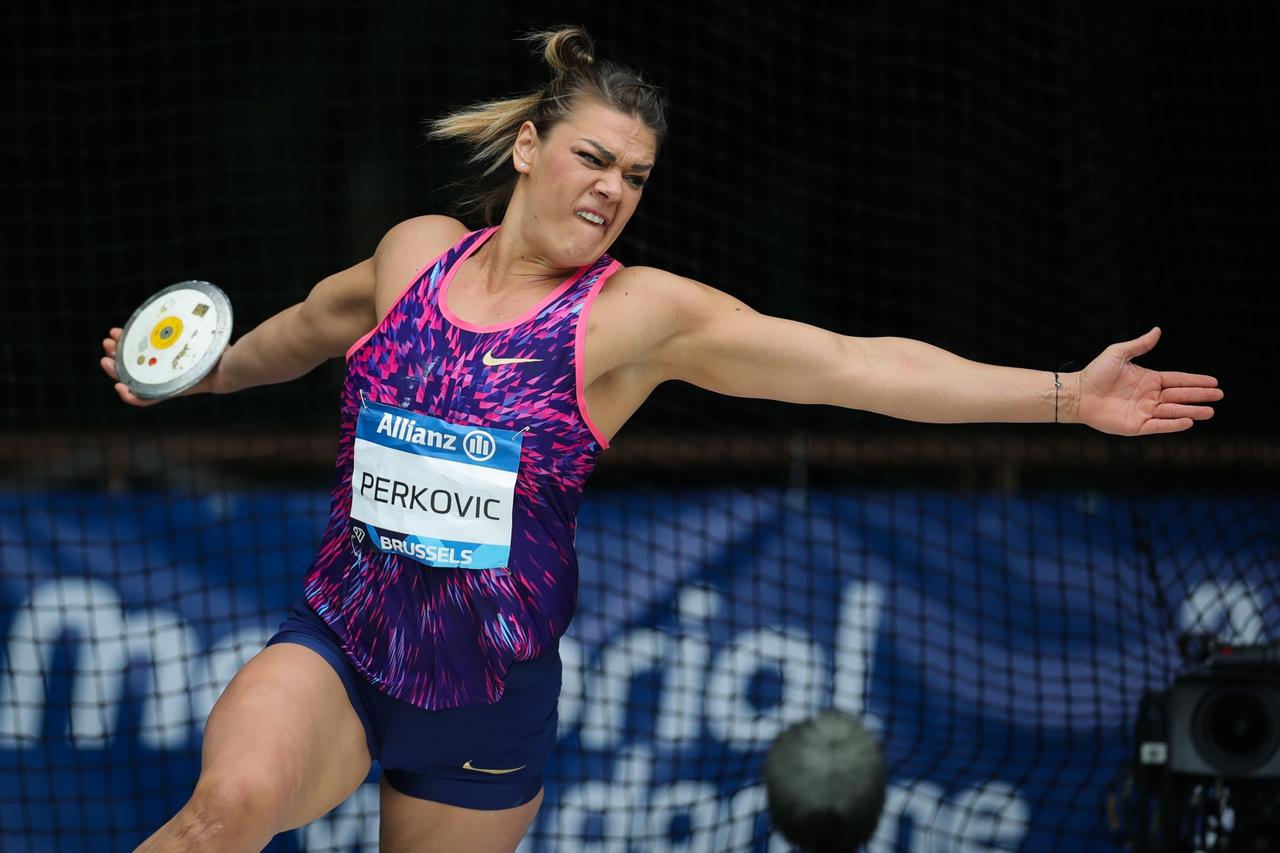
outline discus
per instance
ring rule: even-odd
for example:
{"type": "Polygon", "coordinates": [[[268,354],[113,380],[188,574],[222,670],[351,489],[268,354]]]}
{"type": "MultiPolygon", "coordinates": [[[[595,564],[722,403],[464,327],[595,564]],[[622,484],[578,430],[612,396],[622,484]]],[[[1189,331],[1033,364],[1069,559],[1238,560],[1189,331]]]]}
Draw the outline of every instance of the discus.
{"type": "Polygon", "coordinates": [[[124,327],[116,350],[116,365],[118,377],[136,397],[151,400],[162,400],[178,395],[194,386],[209,374],[227,347],[232,330],[232,312],[230,302],[222,290],[210,282],[190,280],[174,284],[159,291],[137,308],[124,327]]]}

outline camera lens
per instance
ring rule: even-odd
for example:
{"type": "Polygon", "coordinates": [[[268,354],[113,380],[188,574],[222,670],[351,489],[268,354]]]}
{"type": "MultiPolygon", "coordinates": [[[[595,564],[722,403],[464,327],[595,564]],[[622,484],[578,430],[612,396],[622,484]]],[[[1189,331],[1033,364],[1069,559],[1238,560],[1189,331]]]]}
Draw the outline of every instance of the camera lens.
{"type": "Polygon", "coordinates": [[[1194,715],[1193,736],[1203,755],[1214,765],[1216,770],[1225,774],[1247,773],[1265,764],[1275,753],[1280,743],[1280,716],[1273,700],[1258,691],[1247,687],[1233,686],[1212,691],[1203,698],[1194,715]]]}
{"type": "Polygon", "coordinates": [[[1222,695],[1206,712],[1206,721],[1211,735],[1224,751],[1232,755],[1245,756],[1254,752],[1264,745],[1270,733],[1271,726],[1264,709],[1257,697],[1242,693],[1222,695]]]}

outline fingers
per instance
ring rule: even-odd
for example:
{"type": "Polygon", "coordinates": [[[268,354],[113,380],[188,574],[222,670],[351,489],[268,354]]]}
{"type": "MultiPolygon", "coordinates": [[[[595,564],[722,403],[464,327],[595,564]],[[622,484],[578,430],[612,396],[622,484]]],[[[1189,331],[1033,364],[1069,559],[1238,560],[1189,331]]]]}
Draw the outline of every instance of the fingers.
{"type": "Polygon", "coordinates": [[[1161,386],[1166,389],[1177,387],[1198,387],[1217,388],[1218,382],[1214,376],[1176,372],[1159,372],[1161,386]]]}
{"type": "Polygon", "coordinates": [[[1213,417],[1214,411],[1211,407],[1183,405],[1170,403],[1160,403],[1154,410],[1153,417],[1157,419],[1175,419],[1207,420],[1213,417]]]}
{"type": "Polygon", "coordinates": [[[1213,402],[1223,399],[1224,391],[1215,387],[1166,387],[1160,392],[1159,403],[1178,403],[1193,404],[1213,402]]]}
{"type": "Polygon", "coordinates": [[[1190,428],[1195,422],[1189,418],[1172,419],[1152,418],[1142,425],[1138,435],[1147,435],[1173,433],[1183,431],[1190,428]]]}
{"type": "Polygon", "coordinates": [[[113,327],[110,331],[110,336],[102,341],[105,354],[100,360],[100,365],[105,373],[114,381],[120,381],[116,365],[116,358],[121,330],[113,327]]]}
{"type": "Polygon", "coordinates": [[[122,330],[118,328],[113,328],[109,330],[109,336],[102,341],[103,349],[105,356],[99,361],[104,370],[113,380],[118,378],[114,363],[120,337],[122,330]]]}
{"type": "Polygon", "coordinates": [[[1187,405],[1188,402],[1201,402],[1221,398],[1221,390],[1214,388],[1180,388],[1164,390],[1161,395],[1161,402],[1156,405],[1150,417],[1140,428],[1139,435],[1161,434],[1179,432],[1190,428],[1195,422],[1211,419],[1214,415],[1214,409],[1209,406],[1187,405]]]}
{"type": "Polygon", "coordinates": [[[123,383],[117,382],[114,387],[118,395],[123,402],[136,407],[147,407],[153,405],[159,401],[150,400],[146,400],[136,397],[123,383]]]}
{"type": "Polygon", "coordinates": [[[100,365],[104,372],[114,383],[114,389],[122,401],[132,406],[139,407],[148,407],[159,401],[141,399],[134,395],[125,384],[119,381],[115,357],[123,330],[118,327],[114,327],[109,330],[109,336],[103,339],[103,349],[105,354],[100,360],[100,365]]]}
{"type": "Polygon", "coordinates": [[[114,387],[121,400],[126,403],[133,406],[141,407],[146,404],[135,396],[132,393],[123,383],[116,383],[114,387]]]}
{"type": "Polygon", "coordinates": [[[120,328],[113,327],[109,331],[108,337],[103,339],[102,343],[105,356],[100,359],[100,364],[105,373],[115,382],[119,379],[115,364],[115,360],[119,339],[122,332],[120,328]]]}

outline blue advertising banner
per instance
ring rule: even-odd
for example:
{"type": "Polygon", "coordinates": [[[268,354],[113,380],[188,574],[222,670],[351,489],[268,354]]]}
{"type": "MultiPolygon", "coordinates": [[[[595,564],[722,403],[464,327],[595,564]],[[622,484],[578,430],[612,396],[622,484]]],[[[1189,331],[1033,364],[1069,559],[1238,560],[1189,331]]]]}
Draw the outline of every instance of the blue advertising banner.
{"type": "MultiPolygon", "coordinates": [[[[1111,789],[1130,757],[1134,713],[1143,690],[1166,685],[1181,666],[1174,640],[1178,629],[1207,631],[1236,642],[1260,642],[1279,618],[1275,537],[1249,499],[1174,497],[1140,503],[1081,493],[1022,496],[922,492],[645,491],[587,494],[577,538],[582,573],[580,610],[560,649],[565,666],[559,744],[548,771],[545,803],[521,851],[787,851],[791,847],[769,828],[759,767],[773,738],[784,727],[831,705],[861,716],[884,742],[890,790],[872,851],[1119,849],[1111,789]]],[[[196,782],[202,722],[228,680],[269,638],[298,594],[328,511],[325,493],[253,492],[190,498],[163,494],[23,493],[0,498],[0,850],[128,850],[181,807],[196,782]]],[[[377,767],[367,783],[333,813],[272,842],[276,850],[377,849],[377,767]]]]}

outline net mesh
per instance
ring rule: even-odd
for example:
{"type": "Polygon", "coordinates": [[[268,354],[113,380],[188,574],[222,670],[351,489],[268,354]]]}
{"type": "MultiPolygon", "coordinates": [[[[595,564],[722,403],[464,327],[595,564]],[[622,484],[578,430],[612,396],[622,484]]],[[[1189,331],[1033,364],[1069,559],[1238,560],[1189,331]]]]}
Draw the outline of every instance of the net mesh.
{"type": "MultiPolygon", "coordinates": [[[[852,335],[922,339],[977,361],[1068,371],[1159,323],[1165,337],[1142,364],[1218,375],[1229,393],[1216,418],[1184,435],[1136,440],[1047,425],[930,426],[842,408],[718,396],[675,381],[660,386],[602,456],[580,513],[581,604],[560,651],[565,665],[559,736],[541,809],[523,850],[788,850],[767,818],[760,764],[778,731],[831,705],[859,715],[883,741],[890,787],[873,850],[1118,849],[1142,837],[1144,798],[1129,769],[1139,697],[1181,671],[1177,637],[1189,630],[1244,644],[1274,641],[1280,600],[1274,408],[1265,387],[1276,363],[1266,322],[1276,311],[1280,13],[1272,3],[1225,0],[1115,6],[897,2],[832,11],[821,4],[646,4],[643,15],[570,3],[536,14],[469,4],[229,2],[85,10],[62,4],[16,4],[4,13],[0,327],[0,510],[0,846],[7,850],[131,849],[184,804],[197,778],[203,722],[222,688],[283,620],[314,554],[327,513],[342,363],[333,361],[294,383],[131,410],[121,405],[96,367],[100,338],[156,289],[181,279],[209,279],[230,294],[239,334],[305,295],[317,280],[364,259],[396,221],[450,208],[463,152],[422,142],[420,122],[459,105],[527,89],[543,72],[513,39],[532,27],[582,22],[607,55],[639,66],[671,95],[671,132],[637,215],[610,253],[713,284],[761,311],[852,335]]],[[[269,850],[377,849],[378,771],[333,813],[275,839],[269,850]]]]}

